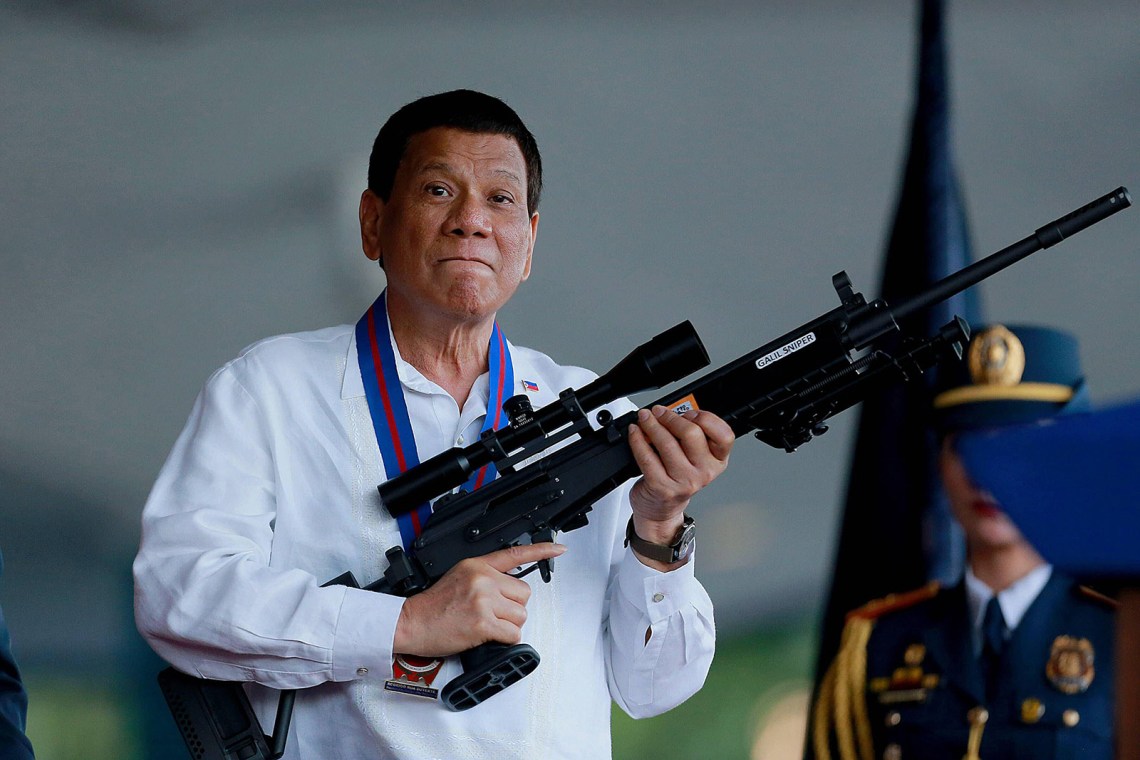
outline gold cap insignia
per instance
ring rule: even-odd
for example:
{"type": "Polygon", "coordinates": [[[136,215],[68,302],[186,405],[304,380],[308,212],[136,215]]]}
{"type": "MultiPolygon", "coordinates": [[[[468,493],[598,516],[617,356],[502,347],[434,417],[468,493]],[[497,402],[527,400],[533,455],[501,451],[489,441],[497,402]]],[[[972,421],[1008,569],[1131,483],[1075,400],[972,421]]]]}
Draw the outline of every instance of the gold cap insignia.
{"type": "Polygon", "coordinates": [[[1071,695],[1085,692],[1091,684],[1095,676],[1094,660],[1095,656],[1094,648],[1088,639],[1063,635],[1055,638],[1046,668],[1046,675],[1051,684],[1063,693],[1071,695]]]}
{"type": "Polygon", "coordinates": [[[1021,341],[1007,328],[1001,325],[994,325],[978,333],[970,343],[967,360],[970,376],[975,385],[998,385],[1009,386],[1016,385],[1021,381],[1025,368],[1025,352],[1021,341]]]}

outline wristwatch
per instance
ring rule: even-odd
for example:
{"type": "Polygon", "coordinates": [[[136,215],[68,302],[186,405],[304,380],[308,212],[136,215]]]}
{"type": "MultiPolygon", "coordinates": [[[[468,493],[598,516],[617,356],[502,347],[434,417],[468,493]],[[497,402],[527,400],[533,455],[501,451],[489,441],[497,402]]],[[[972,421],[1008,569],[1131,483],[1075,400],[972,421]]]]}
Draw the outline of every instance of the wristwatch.
{"type": "Polygon", "coordinates": [[[695,522],[693,518],[686,515],[672,543],[667,545],[650,542],[643,539],[636,534],[632,515],[627,525],[625,546],[631,546],[637,553],[646,558],[670,564],[676,563],[688,559],[695,547],[695,522]]]}

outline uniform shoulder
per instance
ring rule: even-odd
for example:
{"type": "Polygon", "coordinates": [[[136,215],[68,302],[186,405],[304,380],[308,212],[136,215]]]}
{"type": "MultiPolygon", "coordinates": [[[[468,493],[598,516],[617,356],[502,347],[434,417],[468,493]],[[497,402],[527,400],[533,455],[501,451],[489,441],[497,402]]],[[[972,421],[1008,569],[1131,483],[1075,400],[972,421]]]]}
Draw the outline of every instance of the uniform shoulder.
{"type": "Polygon", "coordinates": [[[1079,597],[1105,609],[1112,611],[1116,611],[1119,606],[1119,602],[1110,596],[1097,590],[1085,585],[1078,585],[1076,588],[1076,593],[1079,597]]]}
{"type": "Polygon", "coordinates": [[[913,607],[936,597],[942,588],[938,581],[932,581],[921,587],[907,592],[891,594],[881,598],[875,599],[848,613],[847,619],[875,620],[885,615],[913,607]]]}

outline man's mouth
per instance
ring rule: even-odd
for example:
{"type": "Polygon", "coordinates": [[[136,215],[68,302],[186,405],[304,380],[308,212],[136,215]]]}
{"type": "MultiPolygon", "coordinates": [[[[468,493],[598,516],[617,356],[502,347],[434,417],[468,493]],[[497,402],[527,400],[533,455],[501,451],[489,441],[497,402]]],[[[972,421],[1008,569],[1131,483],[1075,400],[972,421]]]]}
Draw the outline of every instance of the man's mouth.
{"type": "Polygon", "coordinates": [[[479,258],[467,257],[449,257],[440,260],[440,263],[476,264],[480,264],[489,268],[491,264],[479,258]]]}

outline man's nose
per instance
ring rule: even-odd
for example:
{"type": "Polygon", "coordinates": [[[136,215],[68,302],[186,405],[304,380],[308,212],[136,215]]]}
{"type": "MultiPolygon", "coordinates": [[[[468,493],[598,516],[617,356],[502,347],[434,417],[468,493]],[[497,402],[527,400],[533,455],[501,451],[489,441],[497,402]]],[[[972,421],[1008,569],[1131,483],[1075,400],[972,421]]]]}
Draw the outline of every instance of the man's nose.
{"type": "Polygon", "coordinates": [[[456,235],[462,237],[489,237],[492,232],[491,220],[481,199],[472,193],[463,193],[452,205],[451,212],[445,222],[448,234],[456,235]]]}

